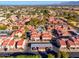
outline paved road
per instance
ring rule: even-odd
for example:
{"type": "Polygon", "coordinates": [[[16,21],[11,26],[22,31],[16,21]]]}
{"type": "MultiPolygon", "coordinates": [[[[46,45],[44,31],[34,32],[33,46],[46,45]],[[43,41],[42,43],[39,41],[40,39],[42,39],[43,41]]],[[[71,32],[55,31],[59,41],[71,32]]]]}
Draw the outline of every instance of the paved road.
{"type": "Polygon", "coordinates": [[[70,58],[79,58],[79,52],[70,52],[70,58]]]}

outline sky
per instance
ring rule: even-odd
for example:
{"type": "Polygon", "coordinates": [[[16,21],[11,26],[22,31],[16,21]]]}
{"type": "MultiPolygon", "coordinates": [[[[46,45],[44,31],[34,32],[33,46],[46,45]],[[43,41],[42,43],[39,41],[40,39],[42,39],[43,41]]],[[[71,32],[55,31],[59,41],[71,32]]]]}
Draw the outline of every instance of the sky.
{"type": "Polygon", "coordinates": [[[0,5],[46,5],[59,3],[61,2],[51,1],[0,1],[0,5]]]}
{"type": "MultiPolygon", "coordinates": [[[[18,0],[17,2],[16,0],[7,0],[7,1],[3,0],[2,1],[0,0],[0,5],[49,5],[49,4],[58,4],[58,3],[61,3],[62,1],[69,1],[69,0],[49,0],[48,1],[46,0],[44,1],[44,0],[28,0],[28,1],[25,1],[25,0],[18,0]]],[[[71,1],[71,0],[70,0],[71,1]]],[[[73,0],[72,1],[73,1],[73,0]]],[[[76,1],[76,0],[75,0],[76,1]]],[[[78,0],[77,1],[78,1],[78,0]]]]}

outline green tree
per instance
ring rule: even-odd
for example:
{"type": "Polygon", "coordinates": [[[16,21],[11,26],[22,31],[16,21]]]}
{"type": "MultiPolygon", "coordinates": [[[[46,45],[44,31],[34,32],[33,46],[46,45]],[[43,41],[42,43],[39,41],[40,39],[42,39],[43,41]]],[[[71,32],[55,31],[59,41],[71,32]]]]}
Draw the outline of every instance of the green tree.
{"type": "Polygon", "coordinates": [[[55,56],[51,54],[48,54],[48,58],[55,58],[55,56]]]}
{"type": "Polygon", "coordinates": [[[6,25],[0,25],[0,30],[4,30],[8,28],[7,27],[6,25]]]}
{"type": "Polygon", "coordinates": [[[20,55],[16,56],[16,58],[41,58],[41,56],[39,55],[20,55]]]}
{"type": "Polygon", "coordinates": [[[31,21],[26,24],[27,25],[31,25],[35,26],[38,25],[39,21],[37,18],[32,18],[31,21]]]}
{"type": "Polygon", "coordinates": [[[64,58],[68,58],[69,57],[69,53],[67,52],[61,51],[63,52],[60,52],[61,57],[64,58]]]}
{"type": "Polygon", "coordinates": [[[28,56],[24,55],[20,55],[16,56],[16,58],[26,58],[28,56]]]}
{"type": "Polygon", "coordinates": [[[9,13],[8,13],[6,14],[6,18],[8,18],[12,15],[9,13]]]}

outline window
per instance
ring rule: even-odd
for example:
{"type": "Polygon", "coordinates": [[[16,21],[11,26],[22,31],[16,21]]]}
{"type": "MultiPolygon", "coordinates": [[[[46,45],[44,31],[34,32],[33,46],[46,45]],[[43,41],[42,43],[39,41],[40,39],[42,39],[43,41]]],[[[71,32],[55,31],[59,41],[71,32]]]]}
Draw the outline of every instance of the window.
{"type": "Polygon", "coordinates": [[[75,47],[71,47],[71,49],[75,49],[75,47]]]}
{"type": "Polygon", "coordinates": [[[61,48],[64,49],[66,49],[66,47],[61,48]]]}
{"type": "Polygon", "coordinates": [[[38,38],[36,41],[40,41],[38,38]]]}
{"type": "Polygon", "coordinates": [[[35,41],[33,38],[31,41],[35,41]]]}
{"type": "Polygon", "coordinates": [[[32,47],[32,50],[37,50],[37,48],[36,47],[32,47]]]}
{"type": "Polygon", "coordinates": [[[43,41],[50,41],[48,39],[44,39],[43,41]]]}
{"type": "Polygon", "coordinates": [[[79,47],[76,48],[79,49],[79,47]]]}

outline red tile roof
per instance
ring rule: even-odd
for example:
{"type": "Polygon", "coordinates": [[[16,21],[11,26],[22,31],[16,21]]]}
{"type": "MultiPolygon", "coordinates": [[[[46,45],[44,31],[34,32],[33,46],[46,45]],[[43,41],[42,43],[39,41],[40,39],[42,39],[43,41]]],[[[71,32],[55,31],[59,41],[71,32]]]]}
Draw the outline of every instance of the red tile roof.
{"type": "Polygon", "coordinates": [[[31,39],[34,38],[34,39],[37,38],[41,38],[37,35],[33,35],[32,34],[31,39]]]}
{"type": "Polygon", "coordinates": [[[54,23],[58,23],[58,20],[55,19],[55,17],[50,17],[49,20],[49,22],[54,23]]]}
{"type": "Polygon", "coordinates": [[[51,34],[52,33],[46,31],[41,34],[46,35],[51,34]]]}
{"type": "Polygon", "coordinates": [[[42,38],[52,39],[50,38],[52,38],[52,34],[49,32],[43,32],[42,34],[42,38]]]}
{"type": "Polygon", "coordinates": [[[10,40],[9,44],[7,45],[12,46],[13,46],[15,42],[14,40],[10,40]]]}
{"type": "Polygon", "coordinates": [[[66,44],[64,40],[59,40],[61,46],[64,45],[66,46],[66,44]]]}
{"type": "Polygon", "coordinates": [[[54,19],[54,17],[50,17],[49,20],[49,22],[52,22],[54,19]]]}
{"type": "Polygon", "coordinates": [[[9,39],[5,40],[4,40],[2,44],[2,46],[6,46],[8,44],[9,40],[9,39]]]}
{"type": "Polygon", "coordinates": [[[63,33],[63,36],[71,35],[69,33],[69,31],[68,33],[67,31],[63,33]]]}
{"type": "Polygon", "coordinates": [[[24,28],[20,28],[20,29],[15,32],[17,33],[24,33],[24,28]]]}
{"type": "Polygon", "coordinates": [[[39,36],[42,34],[40,33],[38,33],[34,31],[35,32],[33,32],[30,34],[36,36],[34,35],[39,36]]]}
{"type": "Polygon", "coordinates": [[[70,46],[75,45],[74,42],[73,42],[70,40],[68,40],[68,42],[70,46]]]}
{"type": "Polygon", "coordinates": [[[74,39],[75,44],[78,45],[79,45],[79,41],[76,39],[74,39]]]}
{"type": "Polygon", "coordinates": [[[41,34],[36,32],[32,32],[31,35],[31,39],[34,38],[32,39],[39,38],[40,40],[40,36],[41,34]]]}
{"type": "Polygon", "coordinates": [[[24,39],[22,39],[18,41],[17,45],[19,46],[23,45],[24,39]]]}
{"type": "Polygon", "coordinates": [[[43,31],[42,36],[47,36],[52,37],[52,34],[49,32],[44,32],[43,31]]]}

